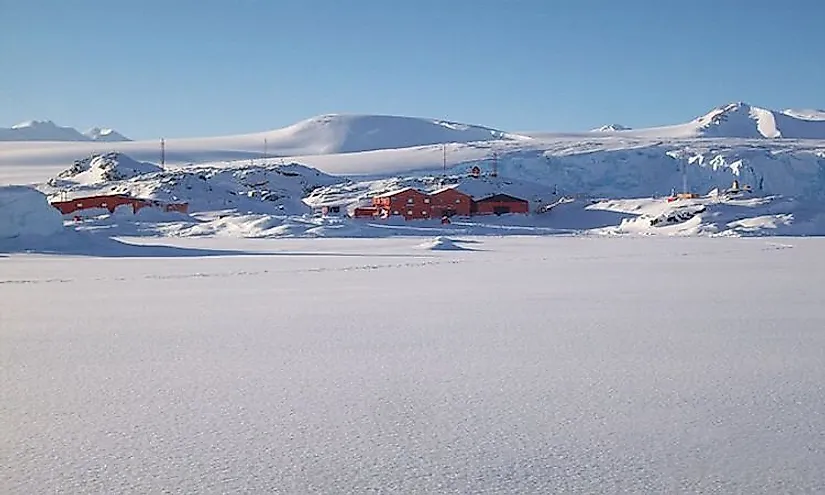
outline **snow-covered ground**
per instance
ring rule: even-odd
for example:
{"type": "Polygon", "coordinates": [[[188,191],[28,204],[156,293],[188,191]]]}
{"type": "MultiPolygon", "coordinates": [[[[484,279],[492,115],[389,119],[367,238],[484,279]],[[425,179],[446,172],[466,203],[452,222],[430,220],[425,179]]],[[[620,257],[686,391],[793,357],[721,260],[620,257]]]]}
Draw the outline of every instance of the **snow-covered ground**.
{"type": "Polygon", "coordinates": [[[363,493],[818,493],[824,489],[825,373],[825,275],[822,239],[515,237],[450,236],[430,243],[467,248],[441,251],[422,246],[422,238],[360,239],[124,239],[135,246],[112,240],[108,249],[59,255],[0,253],[0,493],[363,493]]]}

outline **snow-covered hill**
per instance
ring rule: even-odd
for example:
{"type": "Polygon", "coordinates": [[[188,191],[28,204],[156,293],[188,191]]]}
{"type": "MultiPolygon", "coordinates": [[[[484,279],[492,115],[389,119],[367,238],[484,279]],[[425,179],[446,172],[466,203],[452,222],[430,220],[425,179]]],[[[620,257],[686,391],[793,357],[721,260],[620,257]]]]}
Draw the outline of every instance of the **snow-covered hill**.
{"type": "Polygon", "coordinates": [[[517,137],[495,129],[440,120],[409,117],[378,115],[351,115],[329,114],[308,119],[282,129],[256,134],[260,145],[266,138],[269,152],[281,156],[300,154],[304,155],[359,152],[386,149],[393,149],[447,143],[460,143],[506,139],[513,139],[517,137]]]}
{"type": "Polygon", "coordinates": [[[273,164],[257,166],[242,163],[226,166],[202,166],[162,168],[152,163],[140,162],[120,153],[109,153],[102,155],[94,155],[78,161],[39,188],[56,200],[100,194],[120,194],[169,202],[187,202],[194,211],[232,210],[236,213],[248,212],[287,215],[299,215],[311,211],[302,199],[318,187],[325,186],[343,180],[299,164],[273,164]]]}
{"type": "Polygon", "coordinates": [[[9,128],[0,128],[0,141],[71,141],[130,141],[125,136],[112,129],[103,129],[95,127],[82,134],[76,128],[59,126],[50,120],[31,120],[13,126],[9,128]]]}
{"type": "Polygon", "coordinates": [[[112,152],[100,155],[96,154],[80,160],[75,161],[71,167],[58,174],[56,178],[48,182],[54,185],[61,183],[87,185],[93,185],[129,179],[142,175],[162,171],[161,167],[151,163],[136,161],[129,157],[117,152],[112,152]]]}
{"type": "Polygon", "coordinates": [[[591,132],[608,132],[627,131],[632,128],[624,126],[620,124],[607,124],[591,130],[591,132]]]}
{"type": "Polygon", "coordinates": [[[819,139],[825,139],[825,120],[815,120],[819,113],[810,111],[789,111],[781,112],[758,107],[741,102],[737,102],[718,107],[688,123],[661,127],[633,130],[628,133],[638,136],[669,138],[754,138],[819,139]]]}

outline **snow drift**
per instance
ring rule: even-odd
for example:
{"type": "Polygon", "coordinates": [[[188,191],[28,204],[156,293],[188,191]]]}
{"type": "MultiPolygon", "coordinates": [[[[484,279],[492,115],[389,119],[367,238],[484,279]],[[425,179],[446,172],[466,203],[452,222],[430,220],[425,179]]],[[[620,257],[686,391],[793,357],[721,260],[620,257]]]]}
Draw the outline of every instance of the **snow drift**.
{"type": "Polygon", "coordinates": [[[44,194],[32,188],[23,186],[0,186],[0,240],[36,236],[48,236],[58,232],[63,229],[62,218],[59,212],[49,204],[44,194]]]}
{"type": "Polygon", "coordinates": [[[420,244],[418,247],[426,250],[437,251],[465,251],[469,249],[460,245],[461,241],[442,236],[439,236],[431,240],[420,244]]]}

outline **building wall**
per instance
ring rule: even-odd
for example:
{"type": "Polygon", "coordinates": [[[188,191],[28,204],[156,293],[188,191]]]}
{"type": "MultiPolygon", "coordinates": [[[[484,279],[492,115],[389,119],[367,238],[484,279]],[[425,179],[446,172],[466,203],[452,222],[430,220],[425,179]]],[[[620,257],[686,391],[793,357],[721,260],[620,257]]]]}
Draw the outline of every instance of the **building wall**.
{"type": "Polygon", "coordinates": [[[525,201],[511,200],[492,200],[488,201],[478,201],[475,206],[476,214],[482,215],[501,214],[511,213],[524,214],[529,213],[529,203],[525,201]]]}
{"type": "Polygon", "coordinates": [[[448,217],[454,215],[465,216],[470,216],[473,202],[472,197],[454,189],[447,189],[431,196],[431,209],[433,218],[439,218],[449,213],[448,217]]]}
{"type": "Polygon", "coordinates": [[[428,195],[416,190],[405,190],[391,196],[373,197],[373,207],[377,209],[378,216],[385,217],[401,216],[407,220],[434,218],[441,218],[446,212],[462,216],[502,214],[510,213],[523,214],[529,214],[529,202],[502,194],[486,199],[475,201],[468,195],[454,189],[448,189],[433,195],[428,195]]]}
{"type": "Polygon", "coordinates": [[[126,205],[131,206],[135,214],[144,207],[156,206],[167,212],[173,212],[188,213],[188,204],[183,203],[171,204],[158,203],[143,199],[112,195],[113,196],[96,196],[77,198],[68,201],[52,202],[52,206],[59,210],[63,215],[71,214],[78,211],[93,209],[104,209],[113,214],[118,207],[126,205]]]}
{"type": "Polygon", "coordinates": [[[382,214],[389,217],[396,216],[403,216],[406,220],[419,219],[426,219],[431,217],[430,197],[416,190],[406,190],[392,196],[387,197],[375,198],[374,204],[382,209],[382,214]]]}
{"type": "Polygon", "coordinates": [[[374,207],[358,207],[353,210],[353,218],[372,218],[379,213],[378,209],[374,207]]]}
{"type": "Polygon", "coordinates": [[[92,196],[73,199],[68,201],[55,202],[51,204],[65,215],[70,214],[76,211],[88,209],[105,209],[113,213],[117,207],[124,205],[131,205],[136,212],[140,207],[141,200],[119,196],[92,196]]]}

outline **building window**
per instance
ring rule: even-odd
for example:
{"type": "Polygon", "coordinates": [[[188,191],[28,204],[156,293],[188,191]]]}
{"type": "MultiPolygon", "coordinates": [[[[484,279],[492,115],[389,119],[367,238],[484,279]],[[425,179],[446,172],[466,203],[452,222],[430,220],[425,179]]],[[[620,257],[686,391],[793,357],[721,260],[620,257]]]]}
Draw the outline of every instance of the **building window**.
{"type": "Polygon", "coordinates": [[[407,200],[407,204],[413,204],[414,202],[414,198],[408,198],[407,200]]]}
{"type": "Polygon", "coordinates": [[[83,203],[77,203],[77,205],[75,205],[79,208],[82,208],[83,207],[83,203]]]}
{"type": "Polygon", "coordinates": [[[408,216],[413,216],[413,212],[412,210],[408,210],[407,213],[408,216]]]}
{"type": "Polygon", "coordinates": [[[456,204],[460,204],[461,203],[461,199],[459,198],[460,199],[456,199],[455,202],[456,204]]]}
{"type": "Polygon", "coordinates": [[[395,210],[393,211],[393,215],[399,215],[399,211],[395,210]]]}
{"type": "Polygon", "coordinates": [[[424,198],[424,202],[425,204],[429,204],[430,202],[430,198],[424,198]]]}
{"type": "Polygon", "coordinates": [[[422,213],[423,216],[428,216],[429,212],[425,210],[423,210],[422,213]]]}

